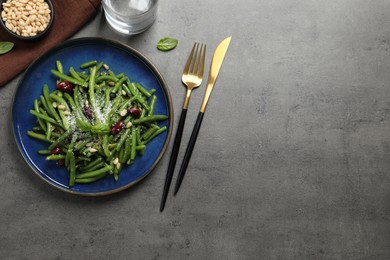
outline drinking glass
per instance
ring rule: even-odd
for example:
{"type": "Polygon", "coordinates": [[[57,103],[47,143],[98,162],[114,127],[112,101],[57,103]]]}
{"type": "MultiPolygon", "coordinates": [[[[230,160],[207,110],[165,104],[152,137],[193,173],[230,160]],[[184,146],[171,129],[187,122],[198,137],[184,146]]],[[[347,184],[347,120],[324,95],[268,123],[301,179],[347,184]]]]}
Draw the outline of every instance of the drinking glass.
{"type": "Polygon", "coordinates": [[[102,4],[104,11],[106,19],[111,27],[117,31],[124,34],[131,35],[140,33],[146,30],[153,24],[156,19],[158,4],[158,0],[102,0],[102,4]]]}

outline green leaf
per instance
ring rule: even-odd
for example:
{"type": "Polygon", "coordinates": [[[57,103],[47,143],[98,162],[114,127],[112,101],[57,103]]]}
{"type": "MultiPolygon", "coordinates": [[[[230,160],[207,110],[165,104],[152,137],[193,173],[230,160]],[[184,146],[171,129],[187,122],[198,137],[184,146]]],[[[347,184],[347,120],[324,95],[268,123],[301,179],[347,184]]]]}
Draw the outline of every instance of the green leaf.
{"type": "Polygon", "coordinates": [[[79,129],[84,132],[86,132],[91,131],[92,125],[89,123],[81,120],[77,118],[76,119],[76,124],[79,129]]]}
{"type": "Polygon", "coordinates": [[[0,42],[0,55],[3,54],[7,53],[8,52],[14,47],[14,43],[10,42],[9,42],[3,41],[5,42],[0,42]]]}
{"type": "Polygon", "coordinates": [[[108,125],[104,124],[99,124],[92,126],[91,131],[92,132],[98,134],[108,134],[110,131],[110,127],[108,125]]]}
{"type": "Polygon", "coordinates": [[[167,37],[165,38],[160,39],[157,45],[157,48],[162,51],[168,51],[174,49],[177,45],[179,40],[172,38],[167,37]]]}

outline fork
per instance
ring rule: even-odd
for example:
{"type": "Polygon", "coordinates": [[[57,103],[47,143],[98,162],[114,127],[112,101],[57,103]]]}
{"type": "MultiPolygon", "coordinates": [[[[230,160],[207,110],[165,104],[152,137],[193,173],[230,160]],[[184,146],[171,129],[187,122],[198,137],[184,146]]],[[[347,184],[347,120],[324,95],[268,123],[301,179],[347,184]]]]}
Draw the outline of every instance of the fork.
{"type": "Polygon", "coordinates": [[[191,95],[193,89],[201,85],[202,80],[204,71],[204,67],[206,50],[206,45],[204,44],[195,43],[193,47],[189,56],[182,75],[182,83],[187,87],[186,96],[183,105],[179,122],[178,127],[175,138],[169,163],[166,177],[164,187],[163,194],[160,206],[160,213],[164,209],[168,193],[172,179],[175,166],[179,150],[183,132],[186,116],[191,95]]]}

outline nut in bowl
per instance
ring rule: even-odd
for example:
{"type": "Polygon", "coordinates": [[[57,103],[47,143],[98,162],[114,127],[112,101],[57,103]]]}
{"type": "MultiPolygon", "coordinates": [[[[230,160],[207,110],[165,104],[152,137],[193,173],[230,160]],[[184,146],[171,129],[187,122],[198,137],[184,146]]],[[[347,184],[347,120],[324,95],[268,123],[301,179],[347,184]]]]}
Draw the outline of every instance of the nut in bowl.
{"type": "Polygon", "coordinates": [[[54,15],[54,11],[52,3],[50,0],[0,0],[0,8],[1,12],[0,17],[1,24],[9,34],[19,39],[26,40],[34,40],[43,37],[49,30],[53,22],[54,15]]]}

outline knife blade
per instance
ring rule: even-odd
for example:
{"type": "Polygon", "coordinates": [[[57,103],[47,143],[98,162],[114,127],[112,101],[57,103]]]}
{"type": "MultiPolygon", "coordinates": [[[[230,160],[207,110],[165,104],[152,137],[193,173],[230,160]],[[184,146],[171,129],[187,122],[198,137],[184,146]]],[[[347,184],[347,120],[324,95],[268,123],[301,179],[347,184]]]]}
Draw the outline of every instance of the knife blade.
{"type": "Polygon", "coordinates": [[[232,36],[225,38],[218,46],[215,51],[211,62],[210,68],[207,85],[205,95],[202,104],[200,108],[200,112],[204,112],[205,111],[212,91],[222,65],[225,56],[230,43],[232,36]]]}

